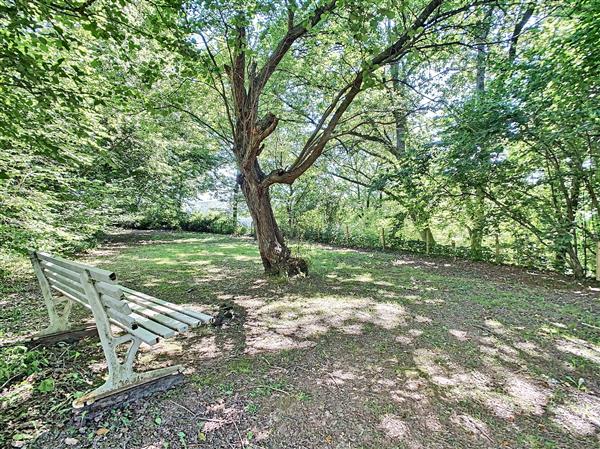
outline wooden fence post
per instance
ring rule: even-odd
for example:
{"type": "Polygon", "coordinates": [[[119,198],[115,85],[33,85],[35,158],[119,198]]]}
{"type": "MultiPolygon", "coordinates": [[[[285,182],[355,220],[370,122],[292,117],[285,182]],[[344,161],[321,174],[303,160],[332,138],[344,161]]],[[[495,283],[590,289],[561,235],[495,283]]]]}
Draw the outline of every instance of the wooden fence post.
{"type": "Polygon", "coordinates": [[[496,263],[500,263],[501,253],[500,247],[499,236],[497,233],[495,236],[495,257],[496,263]]]}
{"type": "Polygon", "coordinates": [[[600,281],[600,239],[597,243],[596,252],[596,280],[600,281]]]}
{"type": "Polygon", "coordinates": [[[383,228],[381,228],[381,241],[382,247],[385,251],[386,246],[385,237],[385,229],[383,228]]]}
{"type": "Polygon", "coordinates": [[[346,245],[349,245],[350,240],[349,229],[348,224],[345,224],[345,229],[346,241],[346,245]]]}
{"type": "Polygon", "coordinates": [[[429,254],[430,252],[430,232],[426,232],[426,254],[429,254]]]}

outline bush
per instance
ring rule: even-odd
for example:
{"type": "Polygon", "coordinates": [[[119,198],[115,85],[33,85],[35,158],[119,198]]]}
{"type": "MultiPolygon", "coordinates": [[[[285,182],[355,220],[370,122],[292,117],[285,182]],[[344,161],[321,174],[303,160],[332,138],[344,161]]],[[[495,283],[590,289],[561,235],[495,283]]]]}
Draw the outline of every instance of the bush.
{"type": "MultiPolygon", "coordinates": [[[[148,230],[154,229],[171,230],[183,230],[193,232],[203,232],[221,234],[233,234],[236,230],[230,216],[222,212],[198,213],[183,213],[167,208],[163,210],[157,208],[147,211],[142,214],[128,214],[120,216],[113,224],[124,228],[148,230]]],[[[245,231],[244,227],[241,232],[245,231]]]]}
{"type": "Polygon", "coordinates": [[[176,230],[181,229],[182,213],[168,207],[161,208],[157,207],[139,213],[121,214],[113,221],[113,225],[129,229],[152,230],[156,229],[167,230],[176,230]]]}
{"type": "Polygon", "coordinates": [[[184,216],[181,222],[181,228],[184,230],[194,232],[204,232],[220,234],[233,234],[235,231],[235,227],[230,216],[221,212],[214,212],[210,213],[194,213],[184,216]]]}
{"type": "Polygon", "coordinates": [[[166,230],[181,229],[181,221],[182,213],[171,208],[166,207],[164,208],[153,208],[146,212],[141,218],[139,222],[138,229],[162,229],[166,230]]]}

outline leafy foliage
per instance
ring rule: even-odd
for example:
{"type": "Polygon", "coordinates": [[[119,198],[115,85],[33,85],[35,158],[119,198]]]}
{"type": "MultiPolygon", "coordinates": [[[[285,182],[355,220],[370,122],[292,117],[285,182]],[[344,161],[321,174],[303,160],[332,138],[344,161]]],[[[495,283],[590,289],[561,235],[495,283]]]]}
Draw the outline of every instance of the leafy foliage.
{"type": "Polygon", "coordinates": [[[0,351],[1,355],[0,360],[0,385],[4,385],[10,381],[19,378],[31,375],[41,370],[48,362],[39,351],[29,350],[23,346],[4,347],[0,351]]]}
{"type": "MultiPolygon", "coordinates": [[[[556,269],[583,277],[595,268],[595,243],[600,237],[600,160],[598,119],[600,11],[596,2],[519,2],[421,1],[237,1],[135,2],[105,0],[93,2],[1,2],[0,9],[0,259],[6,260],[33,247],[72,253],[92,246],[105,229],[113,225],[226,233],[235,231],[237,215],[249,213],[235,205],[233,216],[188,214],[200,192],[223,193],[236,205],[243,194],[255,223],[265,218],[285,255],[285,242],[279,242],[278,226],[286,236],[359,246],[381,247],[384,233],[387,247],[556,269]],[[271,220],[271,199],[277,221],[271,220]]],[[[259,245],[266,256],[265,238],[259,232],[259,245]]]]}

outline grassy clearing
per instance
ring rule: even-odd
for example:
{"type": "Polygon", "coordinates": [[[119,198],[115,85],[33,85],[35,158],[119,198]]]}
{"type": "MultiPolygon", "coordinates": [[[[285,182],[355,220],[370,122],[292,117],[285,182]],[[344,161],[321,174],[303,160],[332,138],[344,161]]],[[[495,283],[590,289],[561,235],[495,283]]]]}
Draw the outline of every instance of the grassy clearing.
{"type": "MultiPolygon", "coordinates": [[[[1,442],[32,447],[62,447],[66,438],[75,438],[81,447],[163,447],[303,447],[454,448],[458,447],[589,448],[598,444],[600,404],[600,334],[593,326],[600,327],[598,290],[541,274],[488,265],[296,244],[295,251],[310,260],[311,274],[307,279],[269,279],[262,276],[260,262],[253,241],[222,236],[160,232],[117,235],[110,244],[84,258],[89,262],[116,271],[125,284],[177,303],[192,304],[210,312],[224,302],[234,307],[235,319],[222,329],[201,329],[162,343],[157,350],[142,353],[142,369],[172,362],[186,365],[190,381],[184,386],[113,413],[92,424],[71,421],[69,405],[72,398],[102,381],[102,353],[94,340],[39,350],[46,363],[8,382],[2,393],[1,442]],[[51,389],[39,387],[48,378],[54,383],[51,389]]],[[[39,294],[31,281],[20,281],[9,288],[0,319],[5,339],[25,334],[43,325],[39,294]]]]}

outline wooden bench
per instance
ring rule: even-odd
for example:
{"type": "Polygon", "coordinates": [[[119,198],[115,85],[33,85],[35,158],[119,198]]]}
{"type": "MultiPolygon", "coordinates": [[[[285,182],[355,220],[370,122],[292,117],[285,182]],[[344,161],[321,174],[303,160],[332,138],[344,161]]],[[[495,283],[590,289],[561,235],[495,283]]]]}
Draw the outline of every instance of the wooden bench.
{"type": "Polygon", "coordinates": [[[192,327],[212,322],[211,316],[183,308],[177,305],[119,285],[113,272],[75,262],[43,252],[33,251],[30,255],[33,267],[39,282],[51,324],[37,336],[49,336],[61,333],[67,333],[72,329],[69,318],[73,304],[77,303],[92,313],[108,366],[108,378],[103,385],[75,401],[72,405],[78,409],[101,399],[165,377],[179,374],[182,370],[181,366],[173,366],[140,373],[133,370],[133,365],[141,343],[153,346],[162,338],[172,337],[192,327]],[[126,343],[130,344],[122,361],[118,358],[117,347],[126,343]],[[121,332],[113,333],[113,328],[118,328],[121,332]]]}

